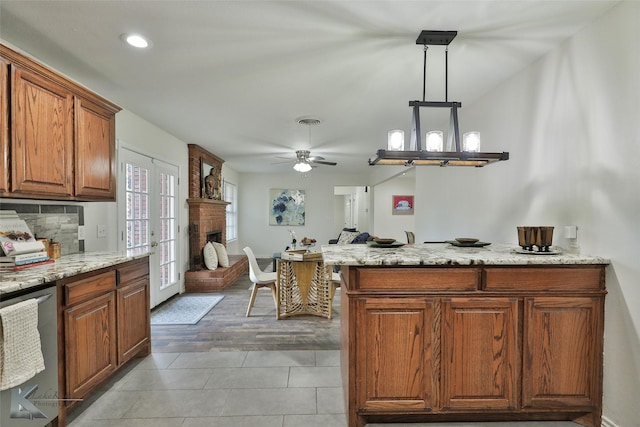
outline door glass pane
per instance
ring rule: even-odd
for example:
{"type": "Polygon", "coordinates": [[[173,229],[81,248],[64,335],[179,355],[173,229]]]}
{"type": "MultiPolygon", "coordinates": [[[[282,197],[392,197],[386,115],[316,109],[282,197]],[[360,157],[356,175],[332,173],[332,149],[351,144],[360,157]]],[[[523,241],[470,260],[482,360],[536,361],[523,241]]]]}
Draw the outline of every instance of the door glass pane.
{"type": "Polygon", "coordinates": [[[159,243],[160,261],[160,290],[172,284],[177,280],[176,237],[175,185],[175,176],[165,173],[159,173],[160,205],[159,243]]]}
{"type": "Polygon", "coordinates": [[[130,252],[145,252],[149,251],[149,218],[148,216],[149,208],[148,204],[149,198],[147,193],[148,185],[149,170],[132,164],[127,163],[125,167],[126,177],[126,220],[126,249],[130,252]]]}

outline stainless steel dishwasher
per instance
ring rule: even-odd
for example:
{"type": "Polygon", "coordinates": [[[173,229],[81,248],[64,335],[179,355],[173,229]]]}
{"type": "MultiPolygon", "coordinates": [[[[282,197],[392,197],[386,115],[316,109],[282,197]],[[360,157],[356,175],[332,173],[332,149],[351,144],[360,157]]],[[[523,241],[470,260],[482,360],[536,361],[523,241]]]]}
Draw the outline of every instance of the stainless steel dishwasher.
{"type": "Polygon", "coordinates": [[[0,308],[33,298],[38,299],[38,329],[40,334],[41,346],[45,364],[45,369],[21,385],[0,392],[0,426],[6,427],[29,426],[27,427],[45,426],[52,422],[58,415],[58,407],[60,403],[58,399],[58,363],[57,330],[57,301],[55,284],[45,287],[41,287],[35,291],[31,290],[21,291],[0,296],[0,308]]]}

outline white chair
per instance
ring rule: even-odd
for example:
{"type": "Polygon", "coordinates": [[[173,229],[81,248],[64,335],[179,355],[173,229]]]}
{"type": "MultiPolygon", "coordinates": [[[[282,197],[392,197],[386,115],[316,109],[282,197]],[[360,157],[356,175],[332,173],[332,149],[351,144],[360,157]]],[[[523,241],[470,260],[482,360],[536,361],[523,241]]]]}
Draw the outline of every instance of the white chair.
{"type": "Polygon", "coordinates": [[[341,277],[340,273],[334,272],[332,272],[331,285],[330,298],[333,300],[336,291],[341,285],[341,277]]]}
{"type": "Polygon", "coordinates": [[[245,247],[243,250],[247,255],[249,263],[249,276],[252,283],[250,300],[245,317],[250,317],[250,313],[255,301],[257,291],[259,288],[266,287],[271,289],[272,294],[276,308],[276,317],[278,317],[278,303],[276,289],[277,272],[263,272],[258,265],[255,255],[250,247],[245,247]]]}
{"type": "Polygon", "coordinates": [[[410,244],[414,244],[415,242],[415,236],[413,232],[409,231],[405,231],[407,238],[407,243],[410,244]]]}

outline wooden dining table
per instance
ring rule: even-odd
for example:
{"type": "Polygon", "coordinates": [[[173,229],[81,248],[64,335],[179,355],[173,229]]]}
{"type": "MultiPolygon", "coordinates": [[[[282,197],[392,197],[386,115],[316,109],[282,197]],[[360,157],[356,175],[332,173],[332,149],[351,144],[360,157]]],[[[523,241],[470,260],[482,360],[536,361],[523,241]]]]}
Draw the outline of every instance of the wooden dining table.
{"type": "Polygon", "coordinates": [[[321,254],[317,256],[302,260],[284,259],[277,259],[277,279],[278,319],[299,315],[314,315],[332,319],[332,266],[324,264],[321,254]]]}

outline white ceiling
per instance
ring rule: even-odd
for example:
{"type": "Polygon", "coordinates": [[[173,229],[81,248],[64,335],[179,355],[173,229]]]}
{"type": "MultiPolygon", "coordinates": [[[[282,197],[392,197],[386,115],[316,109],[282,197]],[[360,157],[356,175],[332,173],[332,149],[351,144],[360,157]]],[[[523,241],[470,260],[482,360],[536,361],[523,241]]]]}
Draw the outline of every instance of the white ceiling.
{"type": "MultiPolygon", "coordinates": [[[[116,1],[22,1],[0,0],[0,38],[32,55],[98,93],[188,143],[200,145],[224,159],[227,165],[241,172],[296,172],[278,156],[295,157],[295,149],[310,149],[313,154],[338,162],[338,166],[320,166],[311,173],[367,171],[367,160],[386,145],[387,130],[410,127],[409,100],[422,99],[422,47],[414,43],[421,30],[456,30],[459,34],[449,47],[449,100],[462,101],[461,121],[464,125],[464,107],[521,70],[614,6],[617,1],[454,1],[267,1],[116,1]],[[152,39],[152,48],[141,52],[120,41],[121,33],[138,32],[152,39]],[[301,115],[321,118],[322,124],[310,128],[296,123],[301,115]]],[[[429,48],[427,100],[444,100],[444,58],[441,47],[429,48]]]]}

